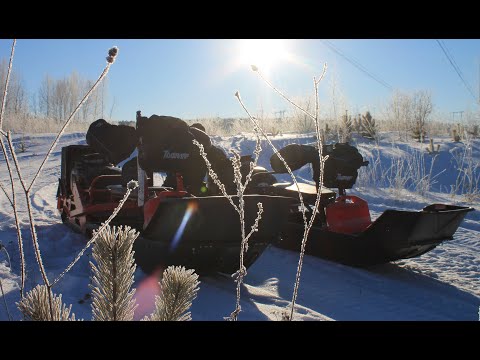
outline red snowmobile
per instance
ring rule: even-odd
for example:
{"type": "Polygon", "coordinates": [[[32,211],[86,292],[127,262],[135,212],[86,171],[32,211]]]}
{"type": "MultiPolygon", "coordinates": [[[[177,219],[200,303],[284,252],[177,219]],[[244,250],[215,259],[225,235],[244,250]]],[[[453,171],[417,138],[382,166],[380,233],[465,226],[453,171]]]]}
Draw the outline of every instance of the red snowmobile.
{"type": "MultiPolygon", "coordinates": [[[[199,273],[223,272],[232,273],[238,270],[241,244],[240,216],[225,197],[210,193],[204,180],[207,169],[197,147],[192,141],[198,140],[213,159],[217,171],[228,159],[218,147],[214,151],[209,137],[200,129],[188,126],[184,121],[173,117],[152,115],[149,119],[137,112],[136,127],[111,125],[101,118],[91,124],[86,136],[87,145],[72,145],[62,148],[61,174],[57,196],[62,221],[76,230],[89,236],[110,216],[125,194],[129,180],[138,180],[139,188],[132,193],[111,225],[126,225],[136,228],[141,234],[134,244],[135,258],[138,265],[146,272],[170,265],[180,265],[194,269],[199,273]],[[154,186],[154,173],[167,174],[162,186],[154,186]],[[121,168],[116,166],[136,150],[137,156],[125,162],[121,168]]],[[[247,234],[257,215],[257,203],[261,202],[263,206],[261,225],[248,241],[248,249],[244,257],[244,265],[248,268],[268,246],[279,239],[282,229],[278,224],[286,224],[291,198],[287,197],[256,194],[249,194],[244,196],[245,204],[245,223],[247,234]]],[[[232,200],[238,204],[238,197],[234,195],[232,200]]]]}
{"type": "MultiPolygon", "coordinates": [[[[223,272],[232,273],[238,269],[241,240],[239,215],[206,174],[207,170],[204,160],[192,141],[196,140],[203,145],[212,166],[234,201],[238,204],[232,164],[221,149],[215,147],[200,126],[189,126],[179,118],[153,115],[148,119],[137,112],[136,127],[111,125],[101,119],[91,124],[86,136],[87,145],[73,145],[62,148],[61,175],[57,197],[62,221],[76,230],[88,235],[110,216],[126,192],[128,182],[133,179],[139,182],[139,188],[132,193],[113,222],[114,225],[130,225],[141,233],[134,245],[136,263],[146,272],[174,264],[193,268],[199,273],[223,272]],[[165,178],[161,186],[154,184],[154,176],[161,172],[165,178]],[[121,168],[113,164],[122,164],[121,168]]],[[[347,144],[324,145],[323,156],[328,155],[323,172],[323,186],[318,213],[306,245],[306,253],[353,266],[367,266],[420,255],[451,239],[464,217],[473,208],[441,204],[430,205],[417,212],[387,210],[372,223],[367,203],[359,197],[346,195],[345,189],[350,189],[355,183],[359,167],[367,165],[356,148],[347,144]]],[[[257,202],[263,203],[263,212],[259,227],[249,240],[243,264],[248,268],[270,244],[296,251],[300,250],[304,227],[296,186],[290,183],[278,183],[274,175],[287,171],[275,154],[270,160],[273,171],[257,166],[245,196],[245,226],[247,233],[257,216],[257,202]]],[[[293,171],[309,163],[312,165],[316,185],[299,184],[307,210],[311,214],[315,202],[320,163],[316,147],[293,144],[279,150],[293,171]]],[[[241,172],[244,178],[250,169],[251,156],[243,156],[241,172]]]]}

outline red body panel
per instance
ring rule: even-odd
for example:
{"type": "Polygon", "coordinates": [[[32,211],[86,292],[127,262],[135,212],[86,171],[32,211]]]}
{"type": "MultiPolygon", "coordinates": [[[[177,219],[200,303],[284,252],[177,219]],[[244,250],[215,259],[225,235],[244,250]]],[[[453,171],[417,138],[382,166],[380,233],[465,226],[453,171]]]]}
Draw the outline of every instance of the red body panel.
{"type": "Polygon", "coordinates": [[[144,223],[143,228],[145,229],[151,220],[156,211],[157,208],[164,198],[181,198],[186,196],[189,194],[185,191],[160,191],[162,192],[156,193],[156,197],[150,199],[145,202],[144,207],[144,223]]]}
{"type": "MultiPolygon", "coordinates": [[[[81,232],[86,233],[86,228],[87,218],[112,213],[118,205],[119,201],[118,195],[114,197],[109,189],[105,188],[105,184],[114,184],[119,179],[119,175],[102,175],[95,178],[88,189],[82,188],[77,182],[73,181],[71,185],[72,193],[70,197],[63,195],[59,196],[57,202],[57,209],[63,214],[64,220],[69,222],[78,227],[81,232]],[[99,185],[100,188],[95,188],[99,185]]],[[[159,204],[166,198],[182,198],[189,194],[185,191],[176,191],[156,190],[154,196],[146,201],[143,207],[144,217],[144,228],[148,225],[156,211],[159,204]]],[[[138,207],[136,199],[133,198],[128,200],[123,206],[119,214],[125,216],[138,218],[141,213],[142,209],[138,207]]],[[[184,188],[180,180],[180,187],[184,188]]]]}
{"type": "Polygon", "coordinates": [[[365,230],[371,223],[371,219],[367,202],[359,197],[351,195],[347,195],[338,197],[335,202],[326,206],[326,217],[328,230],[334,232],[348,234],[359,233],[365,230]]]}

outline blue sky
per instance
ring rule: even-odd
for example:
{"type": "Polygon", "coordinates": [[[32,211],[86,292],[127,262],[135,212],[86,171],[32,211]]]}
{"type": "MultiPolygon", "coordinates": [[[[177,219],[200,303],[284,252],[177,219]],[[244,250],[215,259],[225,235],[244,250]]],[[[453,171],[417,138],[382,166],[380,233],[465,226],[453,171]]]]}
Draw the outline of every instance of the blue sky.
{"type": "MultiPolygon", "coordinates": [[[[137,109],[145,115],[160,114],[192,119],[203,117],[236,117],[245,115],[233,94],[238,90],[249,109],[255,112],[262,109],[266,112],[290,110],[289,106],[269,89],[243,60],[241,41],[236,39],[149,39],[142,40],[114,39],[57,40],[52,39],[18,39],[15,51],[14,68],[21,73],[28,91],[35,92],[46,73],[58,79],[67,76],[74,70],[84,77],[95,79],[104,67],[107,50],[114,45],[119,47],[119,55],[108,76],[109,102],[105,109],[107,117],[113,105],[112,118],[116,120],[133,120],[137,109]]],[[[478,110],[478,103],[467,90],[435,39],[353,39],[328,40],[346,56],[360,64],[372,74],[395,89],[403,91],[430,90],[436,111],[446,113],[457,111],[478,110]]],[[[283,42],[284,51],[267,71],[270,79],[290,96],[297,98],[312,94],[312,78],[320,73],[324,62],[328,65],[326,77],[320,86],[320,104],[326,108],[331,102],[333,83],[337,95],[345,100],[350,111],[356,112],[375,111],[391,97],[392,91],[371,78],[335,52],[320,40],[312,39],[295,40],[289,39],[283,42]]],[[[480,39],[449,39],[443,41],[478,100],[480,57],[480,39]]],[[[10,40],[0,39],[0,58],[8,58],[11,44],[10,40]]],[[[256,52],[268,57],[269,51],[262,45],[256,52]]]]}

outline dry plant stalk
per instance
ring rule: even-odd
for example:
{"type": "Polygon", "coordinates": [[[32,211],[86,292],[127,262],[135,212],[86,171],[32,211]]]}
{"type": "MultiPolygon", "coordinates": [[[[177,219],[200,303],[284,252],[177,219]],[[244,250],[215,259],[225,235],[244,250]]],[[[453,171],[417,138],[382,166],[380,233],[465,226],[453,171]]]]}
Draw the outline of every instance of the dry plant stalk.
{"type": "MultiPolygon", "coordinates": [[[[136,266],[134,262],[132,249],[133,243],[139,234],[127,227],[118,231],[114,228],[113,232],[106,228],[121,209],[131,193],[138,185],[137,181],[132,181],[128,184],[126,194],[112,214],[63,272],[50,284],[43,264],[37,237],[30,199],[31,191],[44,166],[63,133],[77,112],[105,77],[118,52],[116,47],[110,49],[107,58],[107,64],[102,73],[73,111],[56,136],[29,185],[24,181],[12,141],[11,132],[4,132],[1,128],[15,44],[14,39],[0,114],[0,133],[7,138],[10,155],[14,163],[18,178],[26,199],[29,222],[36,259],[40,269],[44,285],[38,285],[23,297],[25,273],[25,265],[23,253],[23,245],[17,212],[17,206],[14,188],[14,180],[3,137],[0,137],[0,142],[9,173],[12,192],[11,197],[1,183],[0,187],[13,208],[21,259],[21,299],[17,306],[26,318],[33,320],[75,320],[75,314],[70,315],[71,309],[62,303],[61,296],[54,295],[51,289],[78,261],[84,253],[100,236],[100,240],[94,249],[93,254],[98,263],[98,267],[92,266],[94,272],[93,281],[97,286],[93,290],[94,297],[93,304],[93,316],[95,320],[132,320],[135,307],[133,298],[134,290],[130,291],[136,266]]],[[[197,275],[193,275],[193,270],[176,269],[171,273],[167,273],[164,287],[168,288],[177,281],[183,279],[185,284],[194,285],[187,287],[186,298],[180,298],[172,316],[167,310],[168,316],[185,320],[190,318],[190,313],[186,313],[196,295],[198,288],[197,275]],[[174,280],[168,282],[169,277],[174,280]]],[[[1,289],[3,294],[3,287],[0,282],[1,289]]],[[[156,318],[154,313],[151,318],[156,318]]],[[[163,293],[168,295],[169,291],[163,293]]]]}
{"type": "MultiPolygon", "coordinates": [[[[118,48],[114,47],[109,50],[107,60],[107,64],[103,71],[97,80],[79,103],[60,130],[28,187],[23,179],[22,173],[18,163],[10,132],[6,133],[1,129],[1,125],[3,121],[3,116],[5,105],[5,101],[8,89],[8,82],[12,64],[15,44],[14,39],[10,60],[0,115],[0,124],[1,135],[6,136],[11,157],[12,157],[20,184],[23,190],[27,207],[27,211],[34,249],[37,262],[39,266],[43,281],[46,287],[51,318],[54,319],[54,299],[50,290],[54,284],[50,284],[43,264],[35,228],[35,222],[32,213],[32,209],[30,197],[31,190],[56,144],[75,115],[81,107],[107,74],[111,65],[114,61],[118,52],[118,48]]],[[[23,243],[18,219],[17,206],[15,197],[14,180],[5,145],[3,141],[3,137],[0,137],[0,143],[9,173],[12,191],[12,198],[7,196],[14,210],[15,223],[17,230],[17,235],[21,260],[21,283],[20,290],[22,300],[23,296],[25,273],[25,264],[23,252],[23,243]]],[[[2,189],[5,191],[2,185],[2,189]]]]}
{"type": "Polygon", "coordinates": [[[231,159],[234,172],[234,181],[237,188],[237,195],[239,202],[238,207],[233,201],[233,197],[227,193],[224,185],[213,170],[202,144],[195,140],[192,142],[199,148],[200,153],[206,164],[210,176],[222,193],[223,196],[227,198],[239,215],[242,237],[239,262],[239,270],[231,276],[236,278],[236,306],[234,311],[225,319],[234,321],[238,320],[238,315],[241,311],[240,301],[241,299],[241,285],[245,276],[247,275],[247,271],[244,265],[244,255],[248,250],[248,241],[252,234],[257,231],[263,210],[262,202],[257,204],[258,210],[256,218],[247,235],[245,230],[244,193],[252,177],[253,171],[257,164],[260,152],[261,152],[260,139],[256,131],[257,136],[256,147],[254,153],[254,161],[250,163],[250,169],[242,185],[242,180],[240,156],[237,152],[233,151],[234,157],[231,159]]]}
{"type": "Polygon", "coordinates": [[[13,39],[10,58],[2,100],[2,104],[0,110],[0,144],[7,168],[8,171],[12,195],[10,198],[2,185],[1,187],[7,198],[12,206],[16,230],[17,239],[18,243],[20,260],[20,274],[21,278],[20,291],[20,296],[22,299],[24,295],[25,279],[25,260],[24,255],[22,234],[21,233],[17,208],[16,197],[14,186],[14,182],[12,170],[3,139],[6,134],[2,128],[5,109],[6,99],[8,91],[9,80],[12,67],[16,39],[13,39]]]}
{"type": "MultiPolygon", "coordinates": [[[[13,60],[15,47],[16,43],[16,39],[14,39],[12,43],[10,58],[6,77],[5,81],[5,85],[0,111],[0,130],[2,129],[3,121],[3,115],[5,111],[6,99],[8,91],[8,87],[9,83],[13,60]]],[[[2,132],[4,134],[3,129],[2,132]]]]}
{"type": "Polygon", "coordinates": [[[242,180],[240,156],[236,151],[232,160],[234,172],[234,178],[237,189],[237,194],[239,201],[239,207],[240,211],[238,211],[240,219],[242,240],[241,242],[239,270],[234,274],[232,274],[232,277],[236,277],[236,308],[231,314],[228,320],[234,321],[238,320],[238,315],[241,310],[240,302],[241,296],[241,285],[245,276],[247,275],[247,270],[244,264],[244,255],[248,250],[248,241],[250,237],[258,228],[259,223],[263,210],[262,203],[258,202],[258,212],[255,220],[248,235],[246,235],[245,230],[244,192],[252,176],[253,170],[257,163],[259,155],[261,151],[260,143],[258,133],[257,138],[254,161],[250,163],[250,170],[246,177],[244,185],[242,184],[242,180]]]}
{"type": "Polygon", "coordinates": [[[2,299],[3,297],[4,305],[10,322],[11,320],[12,322],[12,318],[10,314],[9,309],[7,304],[3,287],[1,279],[0,280],[0,288],[2,295],[2,299]]]}
{"type": "MultiPolygon", "coordinates": [[[[267,80],[259,70],[257,66],[252,65],[252,70],[257,73],[260,78],[272,89],[289,103],[309,117],[314,121],[315,125],[317,144],[320,162],[319,183],[315,204],[311,217],[307,224],[305,213],[305,208],[298,184],[294,175],[271,141],[268,138],[267,134],[261,129],[262,134],[282,162],[292,178],[297,188],[302,209],[304,224],[304,232],[302,240],[300,253],[291,305],[291,311],[289,319],[293,321],[294,308],[297,297],[306,244],[310,230],[317,214],[323,186],[323,171],[325,159],[322,156],[322,138],[319,123],[318,85],[323,78],[326,72],[326,63],[318,80],[314,76],[315,106],[315,114],[310,113],[292,101],[282,92],[267,80]]],[[[253,122],[255,127],[260,128],[257,119],[251,115],[242,101],[238,92],[235,95],[252,122],[253,122]]]]}

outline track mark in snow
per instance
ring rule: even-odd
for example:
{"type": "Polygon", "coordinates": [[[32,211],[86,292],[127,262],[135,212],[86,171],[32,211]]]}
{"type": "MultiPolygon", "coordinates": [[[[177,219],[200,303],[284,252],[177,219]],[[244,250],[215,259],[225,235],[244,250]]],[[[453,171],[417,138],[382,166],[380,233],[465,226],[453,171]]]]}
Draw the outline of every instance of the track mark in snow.
{"type": "MultiPolygon", "coordinates": [[[[478,316],[479,299],[446,283],[401,267],[394,264],[388,264],[370,269],[353,268],[306,255],[299,292],[298,304],[336,320],[476,320],[478,316]]],[[[277,274],[282,274],[278,289],[280,298],[290,302],[292,294],[296,268],[294,265],[299,261],[297,253],[270,247],[250,269],[246,280],[247,284],[258,287],[277,274]]]]}
{"type": "Polygon", "coordinates": [[[32,199],[32,205],[35,211],[35,215],[34,213],[36,223],[40,225],[45,224],[59,223],[60,217],[59,213],[57,209],[56,195],[58,184],[56,183],[52,183],[42,187],[33,194],[32,199]]]}

